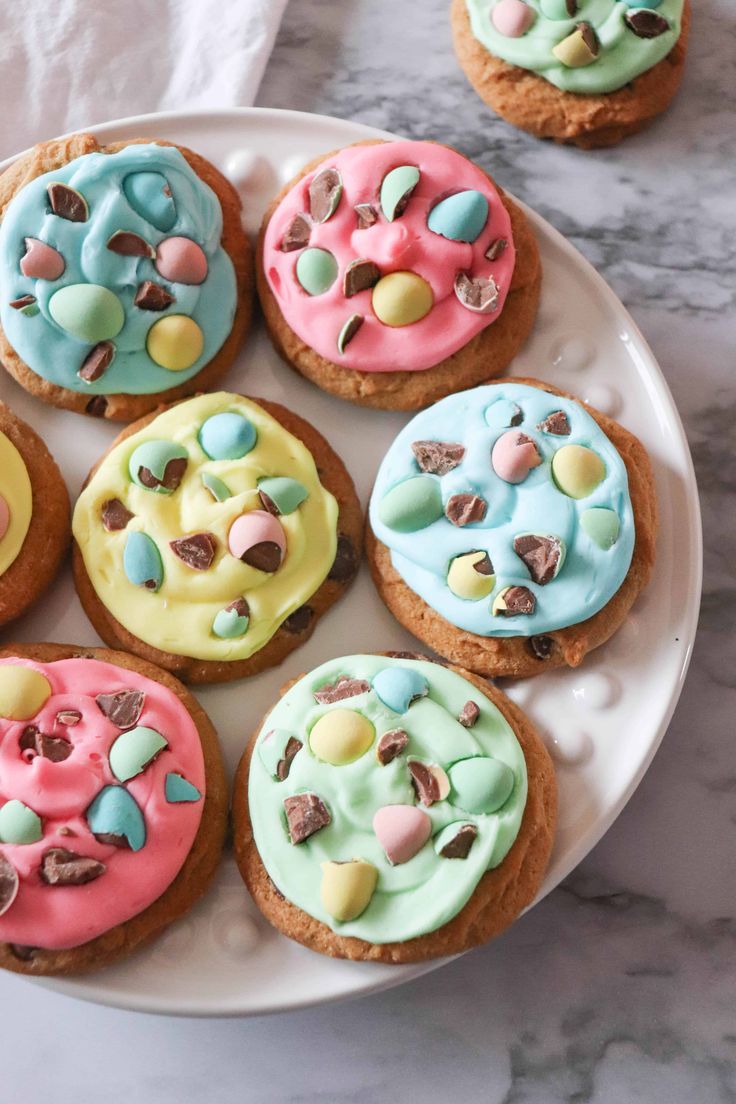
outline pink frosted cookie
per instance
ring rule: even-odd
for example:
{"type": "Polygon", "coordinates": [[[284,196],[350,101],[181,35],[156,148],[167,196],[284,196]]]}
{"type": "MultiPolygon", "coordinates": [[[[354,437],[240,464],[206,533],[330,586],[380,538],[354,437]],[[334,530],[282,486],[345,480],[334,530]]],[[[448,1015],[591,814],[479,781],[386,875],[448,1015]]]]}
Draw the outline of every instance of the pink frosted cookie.
{"type": "Polygon", "coordinates": [[[205,889],[217,864],[223,841],[226,812],[226,793],[215,732],[198,704],[173,677],[138,659],[102,649],[83,652],[53,644],[0,652],[0,965],[15,971],[38,974],[68,973],[99,967],[131,951],[184,912],[205,889]]]}
{"type": "Polygon", "coordinates": [[[327,391],[362,404],[389,409],[414,409],[503,372],[526,338],[536,313],[541,275],[537,246],[524,214],[499,190],[485,172],[451,148],[430,142],[366,142],[343,149],[309,166],[283,190],[266,213],[261,233],[258,285],[267,325],[276,348],[295,369],[327,391]]]}

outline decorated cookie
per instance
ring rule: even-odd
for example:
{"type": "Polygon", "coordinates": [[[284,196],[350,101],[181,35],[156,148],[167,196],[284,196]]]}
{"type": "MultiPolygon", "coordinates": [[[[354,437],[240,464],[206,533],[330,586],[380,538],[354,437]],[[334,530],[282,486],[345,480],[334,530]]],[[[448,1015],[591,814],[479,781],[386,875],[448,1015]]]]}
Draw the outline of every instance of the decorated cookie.
{"type": "Polygon", "coordinates": [[[208,885],[220,855],[226,824],[227,794],[215,731],[194,698],[173,677],[135,658],[103,649],[81,650],[52,644],[0,651],[0,965],[14,971],[35,974],[68,973],[100,967],[140,946],[190,907],[208,885]]]}
{"type": "Polygon", "coordinates": [[[536,135],[585,147],[608,146],[641,129],[668,106],[679,87],[685,60],[690,13],[689,0],[453,0],[452,15],[456,49],[462,66],[481,97],[505,119],[536,135]]]}
{"type": "Polygon", "coordinates": [[[43,442],[29,426],[13,415],[6,405],[0,401],[0,626],[16,618],[37,600],[55,576],[70,537],[69,498],[61,473],[43,442]]]}
{"type": "Polygon", "coordinates": [[[319,616],[339,597],[357,569],[361,545],[361,514],[353,485],[340,460],[311,426],[280,406],[223,392],[190,399],[128,428],[93,471],[74,509],[76,586],[88,615],[106,643],[119,644],[193,681],[221,681],[254,673],[277,662],[309,636],[319,616]]]}
{"type": "Polygon", "coordinates": [[[526,339],[537,310],[540,280],[539,252],[525,216],[482,170],[453,149],[430,142],[360,142],[307,166],[278,196],[264,217],[259,249],[258,286],[268,328],[277,349],[294,368],[322,388],[354,402],[389,409],[415,409],[450,392],[502,372],[526,339]]]}
{"type": "Polygon", "coordinates": [[[427,661],[360,654],[330,661],[289,685],[252,740],[237,774],[234,799],[234,834],[237,862],[256,903],[274,925],[291,937],[328,955],[402,962],[458,952],[492,937],[506,927],[537,893],[549,857],[555,822],[555,785],[549,757],[527,719],[501,694],[466,672],[427,661]]]}
{"type": "Polygon", "coordinates": [[[377,587],[390,609],[411,631],[443,655],[485,675],[530,675],[565,663],[576,667],[587,651],[606,640],[617,629],[652,571],[656,528],[656,506],[649,458],[637,440],[614,422],[543,383],[507,381],[453,395],[416,416],[396,438],[379,469],[370,504],[370,559],[377,587]]]}
{"type": "Polygon", "coordinates": [[[240,202],[234,190],[215,168],[196,154],[165,143],[134,142],[101,148],[92,136],[83,134],[38,146],[0,177],[0,324],[0,352],[5,367],[26,389],[54,405],[118,420],[132,420],[164,402],[206,387],[221,376],[233,360],[249,322],[251,289],[249,245],[240,225],[240,202]]]}

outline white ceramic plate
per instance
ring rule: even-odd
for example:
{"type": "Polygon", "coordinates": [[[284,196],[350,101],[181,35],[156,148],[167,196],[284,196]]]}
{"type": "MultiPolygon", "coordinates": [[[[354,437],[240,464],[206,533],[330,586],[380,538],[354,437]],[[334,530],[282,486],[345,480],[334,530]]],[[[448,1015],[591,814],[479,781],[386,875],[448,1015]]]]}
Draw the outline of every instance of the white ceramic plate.
{"type": "MultiPolygon", "coordinates": [[[[630,316],[596,272],[560,234],[529,210],[544,264],[544,294],[535,333],[513,366],[513,373],[547,379],[617,418],[642,438],[654,462],[661,512],[661,530],[656,577],[616,637],[588,659],[581,671],[552,673],[508,688],[542,729],[558,764],[560,818],[553,859],[539,897],[553,889],[598,841],[624,807],[652,759],[679,697],[691,652],[699,604],[702,550],[697,490],[683,429],[662,373],[630,316]]],[[[258,1014],[363,994],[403,982],[435,966],[393,967],[333,961],[296,945],[271,929],[256,911],[228,855],[215,886],[198,907],[146,951],[114,968],[89,977],[41,982],[61,992],[102,1003],[153,1012],[202,1015],[258,1014]]],[[[254,233],[269,199],[309,158],[364,138],[391,136],[350,122],[292,112],[244,109],[215,113],[154,115],[92,128],[102,142],[146,136],[163,137],[199,151],[220,167],[241,191],[247,228],[254,233]]],[[[339,654],[412,647],[412,638],[397,625],[378,599],[365,566],[347,597],[319,624],[311,641],[278,668],[249,680],[197,692],[218,729],[231,771],[247,740],[285,680],[339,654]]],[[[225,385],[231,389],[284,402],[315,424],[344,458],[365,505],[379,461],[407,417],[360,409],[321,393],[282,364],[262,332],[252,333],[225,385]]],[[[0,395],[49,442],[75,497],[88,470],[117,432],[116,428],[42,405],[0,372],[0,395]]],[[[25,641],[98,642],[77,602],[68,566],[37,609],[18,624],[14,636],[25,641]]]]}

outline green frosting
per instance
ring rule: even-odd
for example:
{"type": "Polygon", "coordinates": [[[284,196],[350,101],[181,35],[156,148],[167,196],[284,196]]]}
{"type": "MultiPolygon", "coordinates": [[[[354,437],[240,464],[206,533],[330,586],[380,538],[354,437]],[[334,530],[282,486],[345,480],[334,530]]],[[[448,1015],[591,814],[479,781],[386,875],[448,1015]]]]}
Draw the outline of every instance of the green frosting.
{"type": "Polygon", "coordinates": [[[296,265],[296,275],[299,283],[308,294],[314,296],[325,293],[332,285],[337,277],[338,271],[337,262],[333,254],[326,250],[317,248],[308,248],[299,254],[296,265]]]}
{"type": "Polygon", "coordinates": [[[388,173],[382,181],[380,192],[380,204],[387,221],[391,222],[402,213],[406,203],[401,202],[408,198],[420,179],[420,170],[414,166],[399,166],[388,173]]]}
{"type": "Polygon", "coordinates": [[[502,863],[518,834],[527,798],[527,775],[523,753],[510,727],[496,706],[457,673],[430,662],[361,655],[330,660],[292,685],[264,721],[250,765],[249,806],[255,841],[269,876],[287,900],[339,933],[377,943],[404,941],[435,930],[453,918],[469,900],[484,873],[502,863]],[[354,920],[339,923],[326,911],[321,898],[321,863],[355,860],[372,863],[378,871],[376,888],[365,910],[354,920]],[[375,742],[353,762],[336,767],[313,756],[307,738],[317,721],[332,710],[352,710],[366,718],[375,729],[375,742]],[[379,673],[396,667],[419,673],[426,681],[429,693],[398,714],[384,705],[373,690],[331,703],[318,704],[313,694],[343,676],[372,683],[379,673]],[[431,836],[410,860],[392,866],[372,827],[376,811],[391,804],[422,808],[432,822],[431,836]],[[329,811],[331,822],[297,845],[290,842],[284,814],[283,799],[303,793],[317,794],[329,811]],[[458,789],[430,806],[419,805],[407,764],[410,759],[439,766],[451,777],[457,773],[458,789]],[[434,847],[449,825],[474,824],[478,834],[465,860],[441,858],[434,847]],[[382,735],[399,727],[409,736],[408,744],[392,761],[382,766],[375,753],[382,735]],[[289,739],[293,737],[302,743],[283,782],[273,776],[289,739]],[[457,717],[468,700],[476,701],[481,713],[471,729],[460,724],[457,717]],[[486,809],[495,804],[496,812],[470,812],[469,805],[486,809]],[[512,785],[500,807],[506,778],[512,785]],[[472,765],[479,781],[469,773],[472,765]]]}
{"type": "Polygon", "coordinates": [[[442,499],[439,481],[428,474],[407,479],[393,487],[381,500],[379,511],[380,520],[388,527],[398,532],[405,533],[413,532],[427,527],[443,515],[442,499]]]}

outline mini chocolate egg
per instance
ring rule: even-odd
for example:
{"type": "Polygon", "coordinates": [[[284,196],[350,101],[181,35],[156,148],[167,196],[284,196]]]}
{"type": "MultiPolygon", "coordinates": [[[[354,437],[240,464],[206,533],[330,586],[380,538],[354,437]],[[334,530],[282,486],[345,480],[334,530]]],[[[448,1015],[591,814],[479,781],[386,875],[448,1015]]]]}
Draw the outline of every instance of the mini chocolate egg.
{"type": "Polygon", "coordinates": [[[97,837],[117,837],[126,841],[130,849],[134,852],[141,850],[146,843],[146,830],[144,817],[134,798],[125,787],[118,785],[107,785],[99,792],[87,809],[85,814],[90,831],[97,837]]]}
{"type": "Polygon", "coordinates": [[[614,546],[618,539],[620,531],[620,520],[615,511],[607,508],[592,508],[582,512],[580,516],[580,524],[582,529],[598,547],[604,550],[608,550],[614,546]]]}
{"type": "Polygon", "coordinates": [[[321,902],[326,912],[339,922],[348,922],[360,916],[368,906],[375,890],[378,878],[377,868],[369,862],[354,859],[346,862],[329,861],[321,863],[322,874],[321,893],[321,902]]]}
{"type": "Polygon", "coordinates": [[[478,830],[473,823],[453,822],[441,830],[435,837],[433,841],[434,850],[439,857],[450,859],[466,859],[478,835],[478,830]]]}
{"type": "Polygon", "coordinates": [[[412,703],[428,694],[428,684],[426,678],[418,671],[412,668],[402,667],[388,667],[378,672],[372,682],[373,689],[383,704],[393,711],[401,714],[407,711],[412,703]]]}
{"type": "Polygon", "coordinates": [[[333,254],[326,250],[318,248],[308,248],[298,255],[295,270],[296,277],[301,287],[311,296],[317,296],[326,292],[336,280],[338,273],[338,264],[333,254]]]}
{"type": "Polygon", "coordinates": [[[164,748],[168,746],[168,741],[153,729],[143,726],[137,726],[122,733],[113,743],[109,752],[109,762],[112,773],[121,782],[125,782],[142,772],[164,748]]]}
{"type": "Polygon", "coordinates": [[[22,802],[16,799],[10,799],[0,809],[0,842],[7,844],[26,845],[36,842],[44,837],[41,820],[37,813],[22,802]]]}
{"type": "Polygon", "coordinates": [[[0,496],[0,542],[7,532],[10,522],[10,510],[7,501],[1,493],[0,496]]]}
{"type": "Polygon", "coordinates": [[[93,344],[114,338],[122,329],[125,321],[124,308],[117,295],[102,285],[81,283],[63,286],[50,297],[48,308],[52,319],[65,331],[84,343],[93,344]]]}
{"type": "Polygon", "coordinates": [[[124,550],[123,561],[124,572],[129,581],[134,584],[154,592],[159,590],[163,581],[163,565],[159,551],[154,541],[145,533],[134,531],[129,533],[124,550]]]}
{"type": "Polygon", "coordinates": [[[257,431],[252,422],[239,413],[231,412],[223,412],[207,418],[200,428],[198,439],[203,451],[213,460],[239,460],[252,450],[257,440],[257,431]]]}
{"type": "Polygon", "coordinates": [[[205,253],[198,243],[186,237],[171,237],[161,240],[156,249],[155,266],[160,275],[169,282],[190,285],[199,285],[207,278],[208,264],[205,253]]]}
{"type": "Polygon", "coordinates": [[[291,762],[297,753],[303,746],[302,742],[295,737],[288,729],[276,728],[268,731],[264,737],[258,741],[257,746],[260,759],[271,777],[281,780],[287,777],[291,762]]]}
{"type": "Polygon", "coordinates": [[[164,787],[165,798],[168,803],[192,803],[201,799],[201,793],[194,785],[181,775],[175,772],[171,772],[166,775],[164,787]]]}
{"type": "Polygon", "coordinates": [[[485,410],[484,417],[486,424],[494,429],[502,429],[515,427],[521,424],[523,420],[523,412],[516,403],[508,399],[499,399],[494,402],[485,410]]]}
{"type": "Polygon", "coordinates": [[[594,62],[599,55],[600,47],[596,33],[590,24],[582,22],[577,25],[576,29],[553,48],[552,53],[559,62],[569,68],[575,68],[587,66],[594,62]]]}
{"type": "Polygon", "coordinates": [[[461,599],[475,601],[485,598],[492,592],[496,581],[491,562],[487,553],[483,551],[473,551],[456,557],[451,561],[447,577],[447,584],[452,593],[461,599]]]}
{"type": "Polygon", "coordinates": [[[515,38],[523,36],[529,29],[535,21],[536,15],[533,9],[521,0],[499,0],[491,13],[491,21],[498,32],[506,37],[515,38]]]}
{"type": "Polygon", "coordinates": [[[146,346],[148,354],[155,363],[168,370],[176,372],[189,369],[201,356],[204,346],[204,335],[198,324],[191,318],[185,315],[168,315],[155,322],[148,331],[146,346]]]}
{"type": "Polygon", "coordinates": [[[434,299],[431,287],[422,277],[415,273],[407,271],[391,272],[379,280],[372,289],[372,306],[376,316],[383,324],[393,327],[400,327],[412,324],[424,318],[432,310],[434,299]]]}
{"type": "Polygon", "coordinates": [[[227,485],[220,478],[209,472],[201,472],[201,482],[216,502],[222,502],[233,496],[227,485]]]}
{"type": "Polygon", "coordinates": [[[43,706],[51,694],[51,687],[44,675],[30,667],[20,664],[1,664],[0,669],[0,717],[12,720],[25,720],[34,716],[43,706]]]}
{"type": "Polygon", "coordinates": [[[380,200],[381,208],[388,222],[392,222],[404,212],[410,197],[420,178],[420,171],[416,166],[397,166],[385,176],[382,182],[380,192],[380,200]]]}
{"type": "Polygon", "coordinates": [[[185,448],[170,441],[160,440],[153,440],[142,443],[134,450],[129,459],[128,470],[130,477],[136,485],[159,494],[172,494],[178,487],[188,464],[188,454],[185,448]]]}
{"type": "Polygon", "coordinates": [[[517,430],[513,429],[501,435],[496,441],[493,447],[491,457],[492,466],[497,475],[506,482],[514,485],[523,482],[528,475],[530,470],[540,465],[542,461],[538,448],[532,438],[517,430]]]}
{"type": "Polygon", "coordinates": [[[488,199],[478,190],[466,190],[449,196],[439,202],[429,213],[427,224],[430,231],[447,239],[460,242],[472,243],[477,239],[486,224],[489,208],[488,199]]]}
{"type": "Polygon", "coordinates": [[[272,573],[280,567],[286,551],[286,537],[282,526],[272,514],[263,510],[252,510],[236,518],[230,528],[228,536],[228,546],[231,554],[250,566],[262,571],[272,573]]]}
{"type": "Polygon", "coordinates": [[[161,173],[150,171],[144,171],[129,174],[125,177],[122,185],[124,194],[128,202],[135,212],[165,234],[172,228],[176,220],[176,208],[168,181],[161,173]]]}
{"type": "Polygon", "coordinates": [[[375,729],[367,718],[356,711],[343,708],[334,708],[320,717],[311,730],[309,737],[309,745],[312,752],[317,758],[334,766],[341,766],[353,762],[362,756],[371,746],[375,737],[375,729]]]}
{"type": "Polygon", "coordinates": [[[514,772],[505,764],[489,757],[475,757],[457,761],[448,771],[453,794],[452,801],[453,805],[469,813],[484,814],[494,813],[503,806],[511,794],[515,784],[514,772]]]}
{"type": "Polygon", "coordinates": [[[20,879],[17,871],[14,867],[4,855],[0,854],[0,918],[10,909],[17,897],[20,884],[20,879]]]}
{"type": "Polygon", "coordinates": [[[586,446],[574,445],[565,445],[556,452],[552,461],[552,474],[555,484],[561,492],[574,499],[581,499],[590,495],[605,477],[606,471],[603,461],[598,454],[586,446]]]}
{"type": "Polygon", "coordinates": [[[443,516],[443,506],[439,482],[430,475],[420,475],[403,481],[392,488],[383,498],[379,507],[379,516],[382,523],[398,532],[409,533],[425,528],[443,516]]]}
{"type": "Polygon", "coordinates": [[[239,598],[218,612],[214,619],[212,628],[213,634],[222,639],[235,639],[244,635],[248,628],[249,622],[249,608],[245,599],[239,598]]]}
{"type": "Polygon", "coordinates": [[[292,514],[308,497],[308,490],[298,481],[289,477],[267,477],[258,480],[258,491],[263,505],[268,511],[276,516],[292,514]]]}
{"type": "Polygon", "coordinates": [[[65,262],[63,257],[56,249],[44,242],[29,237],[25,239],[26,252],[20,263],[20,268],[23,275],[30,278],[52,281],[58,279],[65,270],[65,262]]]}
{"type": "Polygon", "coordinates": [[[427,813],[415,806],[398,804],[385,806],[377,810],[372,821],[373,830],[390,863],[394,865],[406,863],[419,852],[431,835],[432,822],[427,813]]]}

